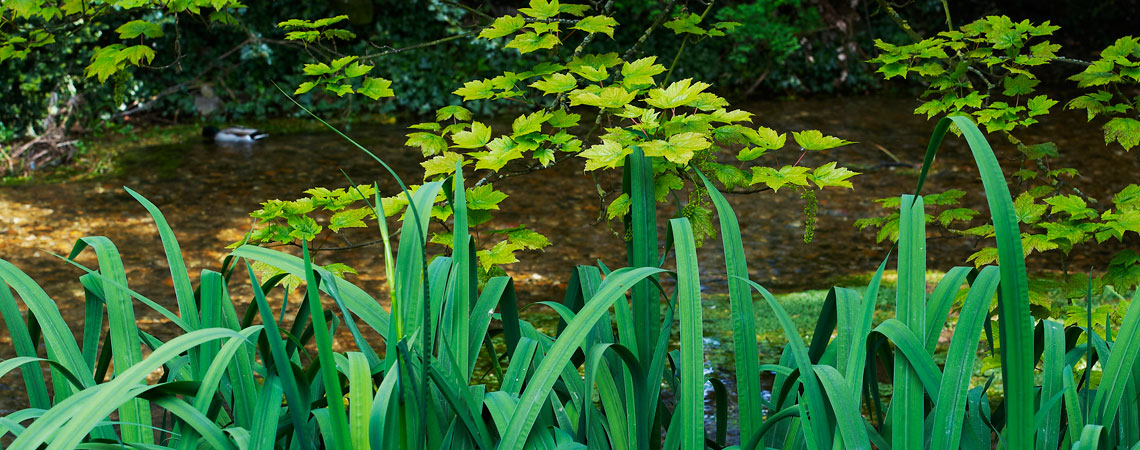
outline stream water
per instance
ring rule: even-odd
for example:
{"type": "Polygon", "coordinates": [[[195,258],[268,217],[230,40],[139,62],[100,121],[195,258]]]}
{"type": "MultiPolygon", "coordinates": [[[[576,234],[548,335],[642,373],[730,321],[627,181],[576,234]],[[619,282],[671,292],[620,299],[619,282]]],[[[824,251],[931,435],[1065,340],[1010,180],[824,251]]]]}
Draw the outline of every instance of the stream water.
{"type": "MultiPolygon", "coordinates": [[[[0,256],[30,274],[56,302],[74,332],[81,331],[83,312],[80,272],[50,254],[67,255],[79,236],[106,235],[118,245],[131,288],[174,310],[173,291],[158,235],[147,212],[121,188],[126,185],[147,197],[162,210],[179,239],[189,271],[218,270],[227,245],[241,238],[253,223],[247,214],[268,198],[295,199],[312,186],[338,187],[347,185],[342,169],[358,183],[378,180],[385,195],[395,194],[396,186],[378,164],[346,142],[329,133],[276,136],[251,147],[224,147],[197,141],[132,151],[121,159],[128,175],[99,181],[0,187],[0,256]]],[[[855,190],[828,189],[819,194],[819,220],[814,242],[803,243],[803,202],[794,190],[728,197],[739,215],[751,278],[778,292],[828,288],[837,277],[873,271],[889,248],[874,241],[874,231],[858,231],[852,224],[857,218],[885,214],[873,200],[913,192],[918,167],[934,124],[912,114],[914,99],[858,97],[784,102],[751,103],[743,108],[756,114],[753,121],[783,132],[814,128],[858,143],[835,150],[806,154],[803,164],[811,167],[834,160],[864,174],[853,179],[855,190]]],[[[624,265],[623,244],[611,225],[597,219],[604,211],[594,181],[607,191],[620,191],[619,175],[584,173],[579,162],[572,160],[540,173],[503,179],[493,183],[510,196],[496,214],[499,227],[523,225],[547,235],[554,244],[543,252],[526,252],[508,269],[523,302],[561,300],[573,266],[601,261],[614,268],[624,265]]],[[[1134,155],[1104,146],[1099,128],[1085,123],[1083,113],[1057,112],[1037,127],[1038,134],[1056,141],[1063,154],[1053,164],[1077,166],[1085,177],[1078,182],[1088,194],[1102,199],[1131,180],[1138,167],[1134,155]]],[[[958,188],[968,191],[964,204],[986,211],[980,183],[965,146],[958,138],[948,137],[924,192],[958,188]]],[[[383,158],[411,183],[421,180],[420,151],[403,146],[405,127],[397,125],[358,125],[348,133],[383,158]]],[[[348,279],[380,299],[384,284],[381,249],[375,246],[322,254],[323,262],[341,261],[361,271],[348,279]]],[[[973,249],[971,241],[954,238],[929,241],[930,268],[944,270],[963,263],[973,249]]],[[[710,293],[723,292],[726,287],[720,243],[710,239],[699,252],[705,290],[710,293]]],[[[27,406],[19,375],[11,373],[0,381],[0,413],[27,406]]],[[[1077,249],[1073,267],[1104,266],[1115,247],[1077,249]]],[[[138,316],[142,328],[166,340],[173,329],[150,310],[138,316]]],[[[1017,151],[993,140],[1007,174],[1020,163],[1017,151]]],[[[234,301],[249,302],[251,292],[240,275],[230,285],[234,301]]],[[[345,234],[350,243],[375,239],[375,229],[345,234]]],[[[0,358],[14,356],[9,335],[0,333],[0,358]]],[[[728,336],[710,336],[710,352],[732,338],[728,336]]],[[[783,164],[799,157],[789,148],[779,154],[783,164]]],[[[92,266],[95,258],[89,253],[78,260],[92,266]]],[[[345,242],[325,242],[326,247],[344,246],[345,242]]]]}

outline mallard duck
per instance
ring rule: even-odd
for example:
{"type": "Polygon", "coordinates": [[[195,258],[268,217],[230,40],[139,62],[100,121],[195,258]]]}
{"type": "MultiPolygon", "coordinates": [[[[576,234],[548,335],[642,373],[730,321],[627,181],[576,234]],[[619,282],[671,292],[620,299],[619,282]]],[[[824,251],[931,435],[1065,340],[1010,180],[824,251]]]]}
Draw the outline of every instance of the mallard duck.
{"type": "Polygon", "coordinates": [[[216,142],[233,143],[251,143],[269,137],[268,133],[253,128],[239,127],[231,127],[222,129],[212,126],[208,126],[203,129],[202,134],[204,138],[216,140],[216,142]]]}

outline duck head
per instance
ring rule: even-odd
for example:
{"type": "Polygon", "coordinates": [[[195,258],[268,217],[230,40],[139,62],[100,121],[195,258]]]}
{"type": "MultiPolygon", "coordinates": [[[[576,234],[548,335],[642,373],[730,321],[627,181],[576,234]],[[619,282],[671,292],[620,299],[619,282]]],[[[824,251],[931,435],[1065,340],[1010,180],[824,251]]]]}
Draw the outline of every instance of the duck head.
{"type": "Polygon", "coordinates": [[[202,137],[208,139],[214,139],[220,131],[217,127],[211,125],[203,128],[202,133],[202,137]]]}

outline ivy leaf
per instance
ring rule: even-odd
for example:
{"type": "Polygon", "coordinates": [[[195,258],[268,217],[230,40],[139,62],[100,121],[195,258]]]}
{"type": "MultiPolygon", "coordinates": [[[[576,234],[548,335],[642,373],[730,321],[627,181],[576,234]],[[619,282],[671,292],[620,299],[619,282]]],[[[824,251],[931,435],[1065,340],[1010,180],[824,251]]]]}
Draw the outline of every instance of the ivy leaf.
{"type": "Polygon", "coordinates": [[[550,119],[551,115],[544,110],[540,110],[528,115],[521,115],[514,120],[512,124],[513,133],[516,137],[540,131],[543,123],[550,119]]]}
{"type": "Polygon", "coordinates": [[[830,136],[824,136],[819,130],[806,130],[799,132],[793,132],[794,140],[805,150],[814,150],[816,151],[829,149],[852,144],[853,142],[830,136]]]}
{"type": "Polygon", "coordinates": [[[581,30],[591,34],[596,33],[603,33],[607,35],[612,39],[613,38],[614,26],[618,24],[614,18],[608,16],[599,15],[582,18],[576,25],[570,28],[581,30]]]}
{"type": "Polygon", "coordinates": [[[589,171],[601,168],[616,168],[624,163],[624,158],[631,153],[631,150],[619,143],[608,139],[603,139],[602,143],[593,145],[578,155],[586,159],[585,171],[589,171]]]}
{"type": "Polygon", "coordinates": [[[456,89],[453,93],[462,97],[464,101],[492,98],[493,94],[493,87],[490,80],[484,79],[482,80],[474,80],[466,82],[463,87],[456,89]]]}
{"type": "Polygon", "coordinates": [[[455,105],[447,106],[438,109],[436,115],[436,121],[443,121],[448,119],[452,119],[460,121],[466,121],[472,119],[472,114],[470,110],[461,106],[455,105]]]}
{"type": "Polygon", "coordinates": [[[160,25],[142,20],[132,20],[115,29],[121,39],[132,39],[142,35],[151,38],[157,38],[164,35],[160,25]]]}
{"type": "Polygon", "coordinates": [[[491,26],[482,30],[479,34],[477,38],[490,39],[494,39],[506,36],[515,32],[521,29],[525,26],[525,19],[520,15],[504,16],[495,19],[491,26]]]}
{"type": "Polygon", "coordinates": [[[529,4],[529,8],[520,8],[519,12],[531,17],[538,19],[545,19],[553,17],[559,14],[560,10],[559,0],[530,0],[529,4]]]}
{"type": "Polygon", "coordinates": [[[653,77],[665,71],[665,66],[656,63],[656,56],[650,56],[636,60],[631,63],[627,62],[623,64],[621,71],[623,78],[622,82],[625,87],[635,89],[655,85],[656,83],[653,77]]]}
{"type": "Polygon", "coordinates": [[[609,204],[607,208],[607,219],[612,220],[629,214],[631,207],[631,202],[628,194],[623,193],[609,204]]]}
{"type": "Polygon", "coordinates": [[[777,193],[778,189],[787,185],[808,186],[808,178],[809,168],[801,166],[793,166],[787,165],[778,170],[768,167],[753,167],[751,184],[763,183],[777,193]]]}
{"type": "Polygon", "coordinates": [[[501,191],[495,190],[491,184],[486,184],[466,189],[467,205],[468,209],[473,210],[499,210],[499,204],[509,196],[501,191]]]}
{"type": "Polygon", "coordinates": [[[577,87],[577,81],[573,75],[566,73],[556,73],[545,77],[541,80],[528,85],[541,91],[545,94],[554,94],[569,91],[577,87]]]}
{"type": "Polygon", "coordinates": [[[471,149],[484,147],[490,140],[491,132],[491,128],[479,122],[473,122],[469,130],[460,131],[452,135],[452,139],[458,148],[471,149]]]}
{"type": "Polygon", "coordinates": [[[1134,147],[1140,144],[1140,122],[1135,119],[1123,117],[1118,117],[1112,119],[1104,125],[1105,139],[1105,143],[1108,144],[1114,141],[1119,143],[1125,150],[1130,150],[1134,147]]]}
{"type": "Polygon", "coordinates": [[[672,109],[686,105],[695,100],[700,93],[711,85],[701,82],[692,83],[692,79],[688,78],[673,83],[669,86],[663,89],[654,89],[649,92],[648,97],[645,102],[650,105],[662,109],[672,109]]]}
{"type": "Polygon", "coordinates": [[[860,173],[854,172],[842,167],[837,167],[837,162],[831,162],[817,168],[809,178],[813,182],[821,188],[831,186],[853,188],[852,183],[848,179],[860,173]]]}
{"type": "Polygon", "coordinates": [[[429,157],[440,153],[444,151],[448,148],[447,142],[443,137],[433,133],[427,132],[415,132],[407,135],[409,139],[404,143],[407,146],[420,148],[424,157],[429,157]]]}
{"type": "Polygon", "coordinates": [[[357,92],[375,100],[376,100],[382,97],[390,97],[394,96],[394,91],[390,89],[391,81],[383,78],[378,78],[366,77],[357,92]]]}
{"type": "Polygon", "coordinates": [[[505,47],[518,49],[520,53],[524,54],[542,49],[550,49],[560,43],[558,37],[552,34],[544,34],[540,35],[533,32],[529,32],[518,35],[508,43],[505,47]]]}
{"type": "Polygon", "coordinates": [[[671,162],[680,165],[686,164],[693,156],[695,152],[708,148],[711,144],[702,133],[689,132],[672,135],[668,139],[668,141],[656,140],[642,144],[642,148],[647,156],[662,156],[671,162]]]}
{"type": "Polygon", "coordinates": [[[514,263],[518,261],[515,252],[522,249],[521,245],[504,240],[499,242],[492,248],[478,251],[476,254],[479,265],[485,270],[490,270],[492,266],[497,265],[514,263]]]}
{"type": "Polygon", "coordinates": [[[331,216],[329,220],[329,229],[336,232],[344,228],[362,228],[367,226],[363,219],[371,214],[370,209],[361,208],[356,209],[347,209],[339,212],[331,216]]]}

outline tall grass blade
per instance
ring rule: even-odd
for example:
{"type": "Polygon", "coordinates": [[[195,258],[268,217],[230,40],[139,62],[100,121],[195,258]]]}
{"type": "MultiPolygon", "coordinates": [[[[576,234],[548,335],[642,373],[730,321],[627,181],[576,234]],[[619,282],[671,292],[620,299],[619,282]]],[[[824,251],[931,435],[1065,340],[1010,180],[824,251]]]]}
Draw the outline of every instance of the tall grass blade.
{"type": "MultiPolygon", "coordinates": [[[[925,236],[925,216],[922,196],[903,195],[901,202],[899,230],[898,281],[896,296],[896,318],[915,336],[925,336],[926,326],[925,275],[926,271],[925,236]]],[[[896,352],[894,362],[894,381],[890,409],[892,413],[891,434],[892,447],[915,449],[923,447],[924,395],[916,363],[901,352],[896,352]]]]}
{"type": "MultiPolygon", "coordinates": [[[[6,283],[0,286],[0,312],[7,328],[18,358],[30,358],[37,359],[37,342],[33,341],[23,320],[14,298],[6,283]]],[[[29,365],[21,368],[25,388],[28,394],[30,407],[40,409],[47,409],[51,407],[51,403],[43,374],[37,365],[29,365]]],[[[35,321],[34,315],[29,312],[29,322],[35,321]]]]}
{"type": "Polygon", "coordinates": [[[1092,405],[1093,416],[1089,421],[1099,424],[1107,429],[1111,429],[1122,401],[1125,388],[1131,381],[1134,366],[1140,353],[1140,290],[1137,290],[1125,315],[1118,335],[1102,373],[1099,387],[1092,405]]]}
{"type": "MultiPolygon", "coordinates": [[[[652,161],[635,145],[626,160],[623,190],[629,196],[631,203],[631,213],[626,219],[632,238],[627,243],[629,267],[656,267],[659,261],[657,227],[652,161]]],[[[649,281],[644,281],[633,288],[632,306],[634,319],[638,325],[634,330],[637,341],[637,355],[642,359],[653,352],[660,325],[660,308],[656,292],[649,281]]]]}
{"type": "Polygon", "coordinates": [[[807,348],[794,323],[782,306],[769,291],[753,281],[749,280],[750,286],[761,294],[772,309],[783,330],[788,341],[787,350],[791,352],[792,363],[799,373],[799,380],[803,388],[803,397],[800,402],[806,412],[806,416],[801,415],[805,445],[809,450],[823,450],[832,448],[831,426],[828,422],[827,407],[809,357],[807,348]]]}
{"type": "MultiPolygon", "coordinates": [[[[115,374],[119,375],[142,360],[141,345],[137,331],[137,326],[131,297],[123,290],[111,283],[103,283],[103,295],[106,303],[115,374]]],[[[125,270],[117,249],[111,241],[103,236],[80,238],[74,246],[68,259],[73,260],[89,245],[97,255],[100,273],[123,286],[127,285],[125,270]]],[[[124,422],[121,431],[124,442],[149,444],[154,442],[153,434],[149,429],[151,425],[151,417],[148,403],[140,399],[132,399],[122,405],[119,414],[120,420],[124,422]]]]}
{"type": "Polygon", "coordinates": [[[1062,381],[1065,353],[1065,341],[1063,324],[1050,320],[1041,320],[1043,331],[1043,378],[1040,397],[1038,415],[1045,414],[1037,429],[1036,445],[1039,450],[1050,450],[1058,448],[1061,434],[1061,402],[1057,402],[1045,409],[1045,403],[1054,397],[1060,395],[1063,389],[1062,381]]]}
{"type": "Polygon", "coordinates": [[[332,338],[325,320],[324,311],[322,307],[306,241],[302,240],[302,257],[304,264],[307,298],[310,307],[319,361],[322,368],[320,372],[324,383],[324,387],[331,419],[331,428],[337,448],[344,449],[352,448],[351,434],[348,428],[347,415],[342,400],[343,394],[332,351],[332,338]]]}
{"type": "Polygon", "coordinates": [[[681,448],[691,449],[704,447],[704,372],[702,316],[699,275],[694,237],[687,218],[670,219],[670,226],[676,249],[677,273],[677,287],[680,324],[680,347],[681,357],[679,367],[681,386],[678,398],[680,435],[681,448]]]}
{"type": "Polygon", "coordinates": [[[934,397],[934,410],[932,414],[931,450],[956,450],[961,442],[966,411],[970,379],[973,374],[974,363],[976,359],[978,344],[984,322],[988,320],[987,314],[994,294],[1000,280],[1000,274],[997,267],[989,266],[982,269],[975,279],[959,313],[958,321],[947,353],[938,396],[934,397]]]}
{"type": "Polygon", "coordinates": [[[999,333],[1001,340],[1002,380],[1005,387],[1006,430],[1005,437],[1010,448],[1026,449],[1034,448],[1034,435],[1035,391],[1033,353],[1033,325],[1029,307],[1027,278],[1020,232],[1008,186],[992,149],[978,128],[969,117],[954,115],[940,120],[930,141],[917,189],[920,190],[932,160],[949,126],[954,123],[966,139],[980,172],[994,226],[1001,278],[999,301],[999,333]]]}
{"type": "Polygon", "coordinates": [[[642,267],[622,269],[613,272],[607,277],[596,295],[589,300],[551,347],[535,371],[534,375],[520,397],[520,405],[512,415],[506,432],[499,446],[499,450],[521,450],[538,416],[540,408],[559,374],[583,339],[606,310],[635,284],[661,271],[661,269],[642,267]]]}
{"type": "Polygon", "coordinates": [[[760,372],[757,367],[759,359],[755,327],[755,316],[751,291],[744,280],[748,278],[748,271],[737,217],[728,202],[711,181],[702,172],[697,171],[717,211],[724,254],[729,293],[730,307],[732,314],[733,350],[735,362],[740,436],[751,436],[760,427],[762,411],[761,399],[760,372]]]}
{"type": "MultiPolygon", "coordinates": [[[[449,336],[449,346],[455,353],[455,361],[459,368],[469,368],[468,353],[471,302],[476,299],[476,280],[473,243],[468,231],[467,206],[465,198],[465,188],[462,170],[462,160],[456,163],[456,171],[452,179],[453,192],[451,196],[453,215],[453,250],[448,303],[444,310],[445,318],[443,329],[449,336]]],[[[466,369],[464,373],[464,381],[470,381],[466,369]]]]}

